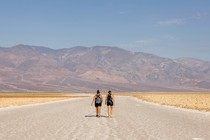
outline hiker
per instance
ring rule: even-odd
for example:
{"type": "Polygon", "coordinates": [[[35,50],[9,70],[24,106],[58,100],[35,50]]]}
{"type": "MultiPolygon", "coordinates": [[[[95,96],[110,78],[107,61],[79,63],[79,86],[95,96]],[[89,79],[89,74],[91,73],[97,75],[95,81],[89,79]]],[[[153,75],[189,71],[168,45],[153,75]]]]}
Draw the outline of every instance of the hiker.
{"type": "Polygon", "coordinates": [[[103,98],[102,95],[101,95],[99,90],[97,90],[97,94],[94,96],[92,101],[91,106],[93,105],[93,102],[95,102],[96,112],[96,117],[100,117],[102,102],[103,102],[103,98]]]}
{"type": "Polygon", "coordinates": [[[112,91],[108,91],[108,94],[106,96],[105,103],[107,106],[107,110],[109,119],[111,117],[112,117],[113,110],[114,100],[114,95],[110,92],[112,91]]]}

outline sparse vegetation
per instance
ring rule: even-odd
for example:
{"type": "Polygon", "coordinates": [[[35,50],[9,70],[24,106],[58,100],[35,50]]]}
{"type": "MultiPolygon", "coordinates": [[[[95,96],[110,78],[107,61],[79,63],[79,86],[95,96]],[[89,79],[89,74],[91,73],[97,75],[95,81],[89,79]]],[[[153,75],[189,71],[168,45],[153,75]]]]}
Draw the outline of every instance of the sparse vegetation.
{"type": "Polygon", "coordinates": [[[177,107],[185,108],[197,110],[210,112],[210,92],[202,93],[204,92],[144,92],[140,93],[128,93],[122,94],[120,95],[125,95],[137,97],[139,99],[150,102],[158,103],[162,105],[176,106],[177,107]]]}
{"type": "MultiPolygon", "coordinates": [[[[137,92],[139,93],[133,92],[127,92],[123,93],[115,93],[116,95],[127,96],[132,96],[145,101],[157,103],[163,105],[175,106],[178,107],[191,109],[210,112],[210,92],[137,92]]],[[[51,101],[55,101],[62,100],[70,98],[86,97],[88,96],[74,96],[67,94],[55,94],[49,93],[39,94],[35,93],[33,94],[0,94],[0,107],[16,106],[30,104],[42,103],[51,101]]]]}
{"type": "Polygon", "coordinates": [[[53,94],[47,93],[41,94],[37,94],[33,93],[35,94],[0,94],[0,108],[3,107],[13,106],[17,106],[29,104],[43,103],[53,101],[63,100],[66,99],[71,98],[86,97],[84,96],[74,96],[66,94],[53,94]]]}

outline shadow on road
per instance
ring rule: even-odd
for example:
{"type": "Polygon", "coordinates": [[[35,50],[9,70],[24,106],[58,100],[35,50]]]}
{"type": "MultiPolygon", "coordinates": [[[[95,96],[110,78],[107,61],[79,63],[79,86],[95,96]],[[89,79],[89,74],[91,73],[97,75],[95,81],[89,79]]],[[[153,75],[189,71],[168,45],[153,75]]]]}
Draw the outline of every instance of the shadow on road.
{"type": "MultiPolygon", "coordinates": [[[[96,117],[96,115],[85,115],[85,117],[96,117]]],[[[108,116],[100,115],[100,117],[108,118],[108,116]]]]}

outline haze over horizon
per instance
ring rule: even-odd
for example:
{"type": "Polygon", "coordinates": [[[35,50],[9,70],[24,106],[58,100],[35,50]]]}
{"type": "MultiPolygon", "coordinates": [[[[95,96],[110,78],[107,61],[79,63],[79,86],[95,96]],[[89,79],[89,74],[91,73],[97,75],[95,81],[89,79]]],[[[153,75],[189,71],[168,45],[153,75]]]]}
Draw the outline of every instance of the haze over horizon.
{"type": "Polygon", "coordinates": [[[61,0],[63,1],[55,0],[54,1],[48,0],[33,0],[29,1],[25,0],[2,0],[0,3],[0,47],[11,47],[18,44],[22,44],[38,46],[42,46],[54,49],[67,48],[78,46],[84,46],[88,47],[97,46],[112,46],[121,48],[135,52],[144,52],[154,54],[163,57],[173,58],[190,57],[210,61],[210,32],[209,28],[210,22],[210,1],[204,0],[196,0],[186,1],[178,0],[174,1],[160,0],[155,1],[149,0],[93,0],[89,1],[81,0],[61,0]]]}
{"type": "Polygon", "coordinates": [[[79,47],[89,48],[93,48],[97,47],[99,48],[103,47],[108,48],[117,48],[133,53],[144,53],[149,55],[153,55],[161,58],[168,58],[176,61],[176,60],[184,58],[183,59],[187,58],[185,59],[199,60],[203,61],[210,62],[210,60],[206,60],[201,58],[191,57],[186,57],[186,56],[174,58],[161,56],[157,54],[147,52],[139,51],[135,51],[129,50],[125,48],[123,48],[116,46],[99,46],[101,45],[93,46],[82,46],[80,45],[67,48],[55,48],[43,46],[33,45],[22,44],[18,44],[13,46],[8,47],[4,47],[0,46],[1,49],[1,47],[4,48],[8,48],[19,47],[23,47],[23,46],[31,48],[29,47],[36,47],[40,48],[38,47],[45,48],[55,50],[55,51],[65,49],[71,49],[79,47]]]}

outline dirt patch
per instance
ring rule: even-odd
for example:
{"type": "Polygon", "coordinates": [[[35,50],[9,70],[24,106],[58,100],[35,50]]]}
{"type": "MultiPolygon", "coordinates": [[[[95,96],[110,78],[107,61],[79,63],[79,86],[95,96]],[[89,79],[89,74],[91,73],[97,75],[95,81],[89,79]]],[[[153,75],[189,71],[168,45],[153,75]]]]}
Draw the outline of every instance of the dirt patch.
{"type": "Polygon", "coordinates": [[[145,101],[157,103],[164,105],[176,106],[177,107],[185,108],[197,110],[206,111],[210,112],[210,94],[209,92],[205,93],[201,92],[147,92],[145,93],[130,93],[118,94],[120,95],[124,95],[133,96],[145,101]]]}
{"type": "Polygon", "coordinates": [[[43,103],[53,101],[57,101],[71,98],[75,98],[88,97],[86,96],[76,96],[61,94],[30,94],[21,94],[17,93],[19,94],[0,94],[0,108],[4,107],[13,106],[17,106],[31,104],[43,103]]]}

